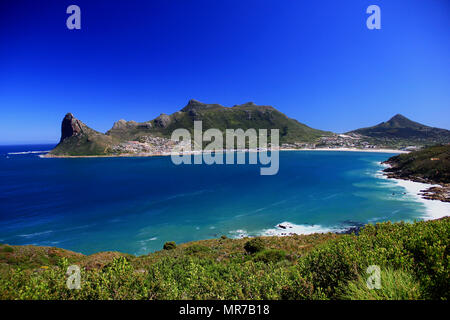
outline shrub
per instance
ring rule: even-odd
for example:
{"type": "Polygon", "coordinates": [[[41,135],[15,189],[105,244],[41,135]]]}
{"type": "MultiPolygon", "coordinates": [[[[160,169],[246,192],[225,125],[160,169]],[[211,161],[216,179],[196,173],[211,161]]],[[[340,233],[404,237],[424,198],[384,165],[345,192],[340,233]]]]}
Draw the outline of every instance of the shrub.
{"type": "Polygon", "coordinates": [[[263,240],[259,238],[253,238],[245,243],[244,248],[247,253],[252,254],[256,253],[260,251],[264,250],[265,246],[263,240]]]}
{"type": "Polygon", "coordinates": [[[450,219],[437,221],[433,224],[421,222],[415,224],[414,233],[405,244],[405,249],[411,254],[414,261],[413,269],[421,284],[422,292],[426,298],[437,299],[450,299],[450,293],[449,287],[450,279],[450,219]]]}
{"type": "Polygon", "coordinates": [[[358,268],[355,251],[353,245],[355,241],[353,236],[343,236],[342,239],[330,242],[314,250],[304,257],[300,259],[298,267],[300,272],[306,279],[314,284],[316,288],[320,288],[324,292],[330,297],[333,297],[337,288],[343,283],[357,278],[358,274],[358,268]]]}
{"type": "Polygon", "coordinates": [[[293,273],[289,279],[289,284],[283,287],[280,294],[281,296],[280,298],[284,300],[307,300],[316,298],[317,299],[322,299],[326,296],[319,292],[315,292],[314,287],[312,283],[306,280],[298,273],[293,273]]]}
{"type": "Polygon", "coordinates": [[[258,251],[255,255],[254,261],[260,261],[266,263],[276,263],[285,259],[286,257],[286,252],[282,250],[274,249],[271,249],[267,250],[263,250],[259,252],[258,251]]]}
{"type": "Polygon", "coordinates": [[[171,242],[166,242],[163,247],[164,250],[171,250],[176,248],[176,243],[173,241],[169,241],[171,242]]]}
{"type": "Polygon", "coordinates": [[[4,246],[2,251],[5,252],[10,253],[14,252],[14,248],[10,246],[4,246]]]}
{"type": "Polygon", "coordinates": [[[449,295],[448,285],[450,277],[449,243],[450,229],[449,218],[436,221],[410,223],[397,223],[393,224],[389,222],[375,225],[369,225],[362,229],[359,236],[352,236],[346,235],[317,247],[304,257],[300,258],[298,266],[300,272],[307,280],[312,282],[316,289],[321,289],[330,298],[337,298],[337,289],[343,287],[350,281],[356,280],[361,274],[365,274],[365,269],[371,264],[377,265],[382,269],[399,269],[414,275],[420,284],[422,297],[430,299],[448,299],[449,295]]]}
{"type": "Polygon", "coordinates": [[[390,269],[382,269],[380,275],[381,285],[381,289],[369,289],[366,283],[367,277],[361,276],[356,280],[349,283],[340,290],[339,299],[364,300],[416,300],[421,298],[420,289],[420,284],[415,278],[413,274],[400,270],[394,270],[390,269]]]}
{"type": "Polygon", "coordinates": [[[201,245],[195,244],[186,248],[185,251],[188,254],[193,254],[205,252],[210,252],[211,250],[209,247],[201,245]]]}
{"type": "Polygon", "coordinates": [[[225,235],[222,235],[221,238],[223,240],[225,240],[229,238],[225,235]]]}

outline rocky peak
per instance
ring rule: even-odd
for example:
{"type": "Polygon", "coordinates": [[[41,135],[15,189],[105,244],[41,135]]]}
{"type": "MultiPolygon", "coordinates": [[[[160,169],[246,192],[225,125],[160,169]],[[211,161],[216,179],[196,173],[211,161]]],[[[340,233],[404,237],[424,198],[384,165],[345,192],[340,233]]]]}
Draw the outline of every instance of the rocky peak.
{"type": "Polygon", "coordinates": [[[407,122],[412,121],[410,120],[404,116],[400,114],[397,114],[391,118],[388,122],[407,122]]]}
{"type": "Polygon", "coordinates": [[[154,121],[156,126],[162,127],[165,128],[169,125],[171,121],[171,117],[169,115],[162,113],[161,115],[156,118],[155,119],[154,121]]]}
{"type": "Polygon", "coordinates": [[[190,99],[188,103],[181,111],[186,112],[187,112],[198,109],[203,108],[208,105],[194,99],[190,99]]]}
{"type": "Polygon", "coordinates": [[[113,129],[124,129],[126,126],[126,120],[122,119],[119,120],[113,124],[112,130],[113,129]]]}
{"type": "Polygon", "coordinates": [[[199,101],[194,99],[190,99],[187,106],[198,106],[205,105],[205,104],[199,101]]]}
{"type": "Polygon", "coordinates": [[[400,114],[397,114],[390,119],[391,120],[410,120],[408,119],[404,116],[400,114]]]}
{"type": "Polygon", "coordinates": [[[127,121],[123,119],[121,119],[114,123],[112,130],[122,130],[124,129],[136,127],[138,124],[137,122],[133,121],[127,121]]]}
{"type": "Polygon", "coordinates": [[[193,111],[204,110],[219,107],[224,107],[218,104],[209,104],[203,103],[194,99],[191,99],[186,106],[182,109],[180,110],[183,112],[191,112],[193,111]]]}
{"type": "Polygon", "coordinates": [[[387,126],[397,128],[415,128],[418,129],[427,127],[423,125],[413,121],[400,114],[397,114],[394,116],[388,121],[386,123],[387,126]]]}
{"type": "Polygon", "coordinates": [[[83,130],[84,124],[79,120],[74,117],[72,113],[67,113],[64,118],[62,122],[61,129],[61,137],[60,142],[61,142],[67,138],[78,135],[79,134],[83,132],[83,130]]]}

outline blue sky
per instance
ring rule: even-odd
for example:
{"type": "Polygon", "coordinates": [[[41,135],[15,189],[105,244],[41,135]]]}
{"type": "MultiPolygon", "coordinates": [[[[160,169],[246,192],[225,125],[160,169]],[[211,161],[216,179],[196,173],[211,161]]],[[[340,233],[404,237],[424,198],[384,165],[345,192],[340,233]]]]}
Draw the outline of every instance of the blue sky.
{"type": "Polygon", "coordinates": [[[51,1],[1,0],[0,5],[0,144],[58,142],[60,133],[60,123],[65,113],[70,112],[93,128],[105,133],[117,119],[144,121],[152,119],[162,113],[172,113],[180,109],[191,99],[230,106],[250,101],[260,104],[272,105],[287,115],[315,128],[342,132],[379,123],[398,113],[425,124],[450,129],[450,0],[341,0],[290,1],[286,0],[174,0],[110,1],[59,0],[51,1]],[[382,30],[368,30],[366,26],[366,8],[372,4],[380,5],[382,30]],[[76,3],[81,9],[81,30],[68,30],[66,26],[66,7],[76,3]]]}

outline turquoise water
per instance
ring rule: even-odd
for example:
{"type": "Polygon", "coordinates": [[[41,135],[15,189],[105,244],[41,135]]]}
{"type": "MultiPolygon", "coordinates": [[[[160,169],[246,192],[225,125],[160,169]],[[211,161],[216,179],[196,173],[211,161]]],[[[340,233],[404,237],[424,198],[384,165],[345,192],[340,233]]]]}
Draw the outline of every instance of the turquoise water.
{"type": "Polygon", "coordinates": [[[184,242],[226,235],[230,237],[265,234],[278,234],[288,231],[306,232],[339,230],[363,223],[385,221],[413,220],[424,215],[425,207],[393,182],[377,177],[377,173],[381,168],[379,163],[393,154],[353,152],[290,151],[280,152],[280,170],[275,176],[260,176],[258,165],[173,165],[169,157],[128,158],[43,159],[34,154],[7,154],[11,152],[35,150],[49,150],[51,146],[0,147],[0,242],[12,244],[30,244],[60,247],[88,254],[100,251],[112,250],[141,255],[153,251],[160,250],[166,241],[184,242]],[[294,227],[286,230],[275,227],[282,222],[289,222],[294,227]]]}

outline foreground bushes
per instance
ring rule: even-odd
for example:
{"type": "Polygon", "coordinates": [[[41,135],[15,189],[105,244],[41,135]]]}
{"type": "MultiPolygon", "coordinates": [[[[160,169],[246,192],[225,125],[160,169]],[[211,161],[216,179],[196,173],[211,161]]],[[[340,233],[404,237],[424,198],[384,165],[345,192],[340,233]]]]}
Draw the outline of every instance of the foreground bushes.
{"type": "Polygon", "coordinates": [[[263,241],[259,238],[254,238],[245,243],[244,248],[245,249],[247,253],[252,254],[259,252],[265,249],[265,246],[263,241]]]}
{"type": "Polygon", "coordinates": [[[415,278],[413,274],[401,270],[383,269],[381,272],[381,288],[376,290],[370,289],[368,288],[365,277],[359,276],[357,280],[350,282],[342,288],[342,291],[339,296],[343,299],[358,300],[416,300],[422,298],[420,291],[420,284],[415,278]]]}
{"type": "MultiPolygon", "coordinates": [[[[411,275],[411,284],[412,278],[420,284],[420,297],[428,299],[449,299],[450,268],[449,251],[450,222],[448,218],[442,220],[425,222],[418,222],[413,224],[403,223],[392,224],[388,223],[367,226],[360,232],[359,236],[346,235],[334,241],[329,242],[321,246],[299,261],[298,267],[299,273],[314,285],[316,291],[323,292],[330,298],[342,298],[339,294],[351,282],[363,277],[368,277],[365,272],[368,266],[373,265],[379,266],[381,270],[395,270],[387,273],[393,278],[402,277],[406,274],[411,275]]],[[[409,289],[415,290],[415,285],[409,289]]]]}
{"type": "MultiPolygon", "coordinates": [[[[143,257],[117,257],[103,267],[96,269],[81,269],[81,290],[69,290],[66,285],[67,277],[65,273],[70,263],[63,257],[58,264],[44,268],[23,270],[14,266],[0,274],[0,299],[7,299],[449,299],[449,252],[450,218],[437,221],[419,222],[412,224],[400,223],[396,224],[386,223],[365,227],[358,236],[345,235],[321,244],[302,256],[296,258],[289,252],[268,247],[269,238],[252,239],[240,247],[242,251],[227,254],[224,260],[222,248],[194,244],[184,248],[173,248],[143,257]],[[381,289],[369,289],[366,284],[367,277],[366,270],[369,265],[378,265],[381,271],[381,289]]],[[[288,241],[287,237],[277,241],[288,241]]]]}

